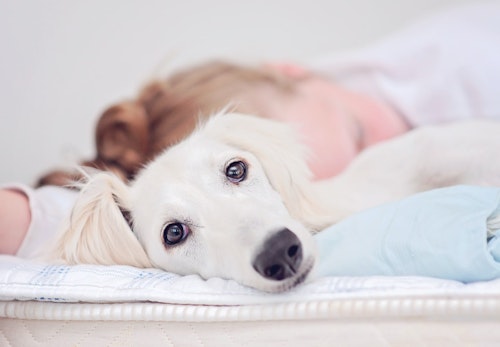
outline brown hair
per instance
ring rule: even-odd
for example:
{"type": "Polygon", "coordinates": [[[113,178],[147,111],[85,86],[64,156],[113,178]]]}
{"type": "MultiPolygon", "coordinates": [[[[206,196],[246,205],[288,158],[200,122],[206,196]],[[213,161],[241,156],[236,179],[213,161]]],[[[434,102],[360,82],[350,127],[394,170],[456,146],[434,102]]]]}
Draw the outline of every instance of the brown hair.
{"type": "MultiPolygon", "coordinates": [[[[146,85],[135,100],[121,102],[108,108],[98,120],[95,137],[97,156],[92,160],[82,162],[81,165],[113,171],[126,180],[133,178],[139,169],[161,151],[181,140],[193,130],[199,118],[207,117],[229,105],[232,110],[264,116],[245,94],[257,85],[268,84],[284,91],[291,90],[290,80],[269,70],[216,61],[203,64],[175,73],[165,80],[153,81],[146,85]]],[[[58,170],[49,173],[38,179],[37,186],[50,185],[62,186],[81,178],[79,173],[58,170]]]]}

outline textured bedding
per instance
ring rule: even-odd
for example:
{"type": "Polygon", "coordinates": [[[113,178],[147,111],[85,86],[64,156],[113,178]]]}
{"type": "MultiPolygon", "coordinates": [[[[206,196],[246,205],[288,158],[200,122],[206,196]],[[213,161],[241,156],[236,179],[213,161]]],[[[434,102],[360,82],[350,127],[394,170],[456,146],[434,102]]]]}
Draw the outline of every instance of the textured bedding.
{"type": "Polygon", "coordinates": [[[377,276],[355,277],[327,277],[317,278],[286,293],[276,294],[265,293],[240,285],[233,281],[214,278],[205,281],[198,276],[180,276],[155,269],[140,269],[127,266],[108,266],[86,265],[71,266],[59,265],[46,265],[3,255],[0,259],[0,301],[23,300],[62,302],[111,303],[116,302],[142,302],[146,301],[177,304],[228,305],[242,305],[321,300],[339,298],[371,298],[390,295],[394,297],[459,294],[464,296],[478,294],[493,294],[500,293],[500,280],[467,284],[456,281],[421,277],[383,277],[377,276]]]}
{"type": "Polygon", "coordinates": [[[71,345],[106,346],[289,346],[427,346],[495,346],[500,339],[497,327],[500,320],[500,280],[466,284],[456,281],[422,277],[377,276],[317,278],[287,293],[279,294],[268,294],[244,287],[232,281],[217,279],[203,280],[197,276],[177,276],[154,269],[140,269],[123,266],[52,266],[3,256],[0,260],[0,346],[66,346],[71,345]]]}

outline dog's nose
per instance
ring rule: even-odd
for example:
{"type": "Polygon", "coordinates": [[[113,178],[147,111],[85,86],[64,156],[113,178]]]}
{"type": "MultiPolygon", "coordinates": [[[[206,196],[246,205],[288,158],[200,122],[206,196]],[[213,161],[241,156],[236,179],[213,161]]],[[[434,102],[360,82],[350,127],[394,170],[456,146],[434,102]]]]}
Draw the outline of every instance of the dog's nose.
{"type": "Polygon", "coordinates": [[[302,248],[301,243],[297,236],[286,228],[279,231],[266,240],[262,246],[262,250],[258,253],[253,262],[253,266],[256,271],[264,277],[269,279],[278,281],[283,280],[292,276],[296,273],[302,261],[302,248]]]}

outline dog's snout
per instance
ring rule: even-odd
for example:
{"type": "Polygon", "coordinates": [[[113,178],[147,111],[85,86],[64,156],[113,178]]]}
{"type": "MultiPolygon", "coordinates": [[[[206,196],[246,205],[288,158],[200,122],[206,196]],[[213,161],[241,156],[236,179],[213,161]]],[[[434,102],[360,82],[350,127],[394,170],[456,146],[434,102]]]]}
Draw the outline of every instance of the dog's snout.
{"type": "Polygon", "coordinates": [[[261,250],[254,259],[253,266],[255,270],[265,278],[278,281],[283,280],[292,276],[296,273],[301,264],[303,255],[301,242],[293,232],[285,228],[276,233],[264,242],[261,250]]]}

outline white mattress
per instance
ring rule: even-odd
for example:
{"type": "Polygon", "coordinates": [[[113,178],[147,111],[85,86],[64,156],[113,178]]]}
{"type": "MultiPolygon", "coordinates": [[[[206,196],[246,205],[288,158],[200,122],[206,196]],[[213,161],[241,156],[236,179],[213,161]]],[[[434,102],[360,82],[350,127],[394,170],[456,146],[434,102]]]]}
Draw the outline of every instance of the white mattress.
{"type": "Polygon", "coordinates": [[[500,341],[499,314],[500,300],[496,298],[429,298],[412,298],[392,299],[386,298],[359,300],[341,299],[307,303],[303,302],[234,307],[160,304],[155,303],[85,304],[67,304],[24,302],[11,302],[2,304],[2,315],[19,318],[0,320],[0,345],[15,346],[182,346],[439,346],[497,346],[500,341]]]}
{"type": "Polygon", "coordinates": [[[445,346],[498,345],[500,341],[500,280],[464,284],[453,281],[421,277],[335,277],[317,278],[287,293],[279,294],[268,294],[244,287],[232,281],[213,279],[205,281],[196,276],[180,276],[153,269],[140,269],[124,266],[54,266],[2,256],[0,264],[0,346],[65,346],[69,345],[116,346],[156,345],[179,346],[330,346],[334,345],[351,346],[445,346]]]}

